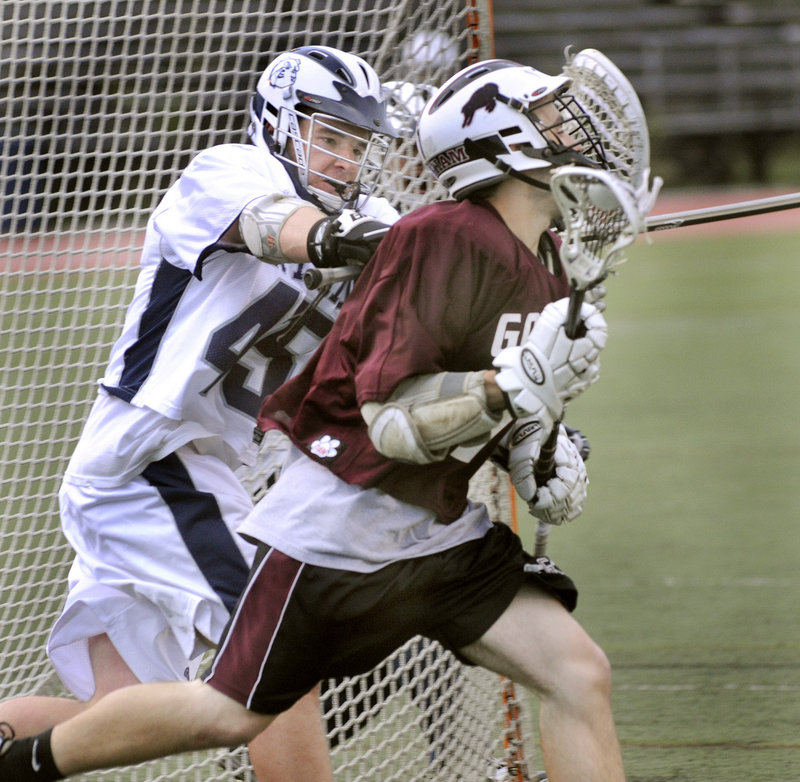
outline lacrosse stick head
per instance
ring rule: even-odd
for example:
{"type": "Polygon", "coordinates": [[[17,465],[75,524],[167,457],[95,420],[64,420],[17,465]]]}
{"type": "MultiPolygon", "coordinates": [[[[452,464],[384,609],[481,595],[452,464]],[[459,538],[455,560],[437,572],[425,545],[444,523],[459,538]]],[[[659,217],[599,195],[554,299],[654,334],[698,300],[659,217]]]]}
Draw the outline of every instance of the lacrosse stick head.
{"type": "Polygon", "coordinates": [[[605,55],[594,49],[584,49],[574,55],[569,48],[565,51],[566,63],[563,68],[563,74],[572,80],[570,90],[592,122],[604,148],[606,167],[638,189],[645,180],[650,167],[650,152],[649,133],[644,111],[634,88],[618,67],[605,55]]]}
{"type": "Polygon", "coordinates": [[[584,49],[575,54],[567,47],[563,74],[571,80],[570,90],[592,123],[594,130],[601,142],[605,155],[605,167],[633,186],[640,210],[646,215],[652,209],[663,181],[657,176],[650,185],[650,146],[648,125],[641,103],[633,86],[618,67],[605,55],[594,49],[584,49]]]}
{"type": "Polygon", "coordinates": [[[562,214],[564,225],[560,255],[563,267],[572,287],[579,290],[584,290],[602,279],[614,268],[625,260],[622,251],[634,241],[637,234],[643,230],[643,218],[633,185],[608,171],[576,166],[563,166],[554,172],[550,181],[553,196],[562,214]]]}

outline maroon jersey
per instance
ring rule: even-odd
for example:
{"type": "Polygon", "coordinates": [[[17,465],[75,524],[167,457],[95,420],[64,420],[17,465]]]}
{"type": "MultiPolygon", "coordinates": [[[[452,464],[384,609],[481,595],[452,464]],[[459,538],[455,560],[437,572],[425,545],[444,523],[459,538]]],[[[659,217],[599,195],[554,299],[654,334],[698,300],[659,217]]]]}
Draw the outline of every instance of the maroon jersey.
{"type": "Polygon", "coordinates": [[[297,446],[350,484],[379,488],[401,500],[433,509],[445,524],[459,517],[465,508],[469,480],[484,459],[482,455],[468,465],[450,457],[430,465],[404,464],[381,455],[371,443],[360,409],[366,401],[384,402],[401,380],[411,376],[449,371],[458,372],[491,369],[493,357],[506,346],[521,344],[538,314],[547,303],[568,295],[569,285],[563,273],[557,278],[508,228],[489,202],[449,201],[426,206],[405,216],[390,229],[372,260],[365,268],[329,334],[303,371],[263,402],[258,420],[262,429],[281,428],[297,446]]]}

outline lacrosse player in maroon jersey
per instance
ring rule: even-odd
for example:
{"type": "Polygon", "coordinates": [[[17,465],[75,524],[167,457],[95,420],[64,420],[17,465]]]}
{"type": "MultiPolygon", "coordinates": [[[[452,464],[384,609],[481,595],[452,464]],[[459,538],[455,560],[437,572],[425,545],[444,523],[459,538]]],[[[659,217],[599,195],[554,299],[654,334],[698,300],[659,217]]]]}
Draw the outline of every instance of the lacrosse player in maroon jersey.
{"type": "Polygon", "coordinates": [[[508,526],[491,523],[486,508],[467,499],[468,480],[486,458],[503,454],[512,479],[534,514],[555,524],[573,520],[583,508],[588,480],[577,448],[562,429],[556,446],[556,476],[537,487],[533,470],[543,442],[567,403],[596,380],[606,324],[595,304],[581,305],[582,335],[572,341],[565,334],[568,285],[556,261],[556,241],[548,230],[558,213],[547,183],[552,170],[564,164],[603,165],[603,150],[569,91],[569,81],[503,60],[469,66],[444,84],[423,109],[417,132],[421,154],[454,199],[417,210],[395,223],[364,270],[328,337],[302,372],[265,400],[258,420],[262,429],[280,429],[293,443],[281,477],[239,530],[259,547],[249,579],[204,683],[143,685],[110,695],[91,709],[32,741],[13,743],[0,763],[0,775],[12,768],[20,780],[47,779],[191,749],[246,742],[323,678],[366,672],[416,633],[436,639],[465,662],[484,666],[525,685],[541,699],[540,728],[543,762],[551,782],[620,782],[625,776],[610,704],[610,669],[605,655],[571,615],[578,595],[572,580],[547,558],[529,556],[508,526]],[[36,776],[27,771],[32,754],[49,772],[36,776]]]}

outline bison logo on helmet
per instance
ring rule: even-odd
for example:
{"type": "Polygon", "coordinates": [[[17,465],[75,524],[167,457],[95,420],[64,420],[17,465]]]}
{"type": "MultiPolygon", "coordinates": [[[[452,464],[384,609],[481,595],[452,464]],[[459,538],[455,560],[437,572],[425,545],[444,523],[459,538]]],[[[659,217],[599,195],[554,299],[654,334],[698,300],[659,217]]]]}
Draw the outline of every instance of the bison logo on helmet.
{"type": "Polygon", "coordinates": [[[488,83],[476,90],[461,110],[464,117],[461,127],[465,127],[471,124],[475,114],[480,109],[484,109],[489,113],[494,110],[499,92],[498,84],[488,83]]]}
{"type": "Polygon", "coordinates": [[[292,57],[285,57],[276,62],[269,74],[269,84],[274,87],[281,89],[290,87],[296,82],[300,67],[300,59],[292,57]]]}

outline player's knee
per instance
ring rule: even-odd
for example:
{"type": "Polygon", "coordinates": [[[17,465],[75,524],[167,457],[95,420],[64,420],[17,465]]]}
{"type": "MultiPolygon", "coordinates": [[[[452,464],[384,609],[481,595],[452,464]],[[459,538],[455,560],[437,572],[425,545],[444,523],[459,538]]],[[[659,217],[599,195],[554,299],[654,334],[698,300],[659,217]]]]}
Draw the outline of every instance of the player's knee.
{"type": "Polygon", "coordinates": [[[204,723],[197,729],[197,745],[201,747],[210,747],[235,746],[247,744],[269,725],[271,718],[249,712],[241,706],[239,711],[227,714],[222,722],[204,723]]]}
{"type": "Polygon", "coordinates": [[[250,711],[240,703],[208,686],[202,686],[202,695],[206,711],[203,719],[198,721],[196,738],[198,746],[234,746],[248,743],[272,721],[272,717],[250,711]]]}
{"type": "Polygon", "coordinates": [[[611,667],[608,658],[602,649],[595,643],[591,641],[590,648],[587,653],[585,664],[586,668],[585,677],[587,686],[603,697],[610,697],[611,691],[611,667]]]}
{"type": "Polygon", "coordinates": [[[611,699],[611,667],[608,659],[602,649],[586,635],[581,641],[572,645],[568,652],[561,657],[559,669],[556,673],[555,679],[557,683],[553,693],[554,697],[584,706],[611,699]]]}
{"type": "Polygon", "coordinates": [[[611,691],[611,668],[608,658],[600,647],[588,638],[577,655],[572,671],[575,682],[576,695],[582,699],[587,700],[599,698],[605,700],[610,699],[611,691]]]}

